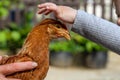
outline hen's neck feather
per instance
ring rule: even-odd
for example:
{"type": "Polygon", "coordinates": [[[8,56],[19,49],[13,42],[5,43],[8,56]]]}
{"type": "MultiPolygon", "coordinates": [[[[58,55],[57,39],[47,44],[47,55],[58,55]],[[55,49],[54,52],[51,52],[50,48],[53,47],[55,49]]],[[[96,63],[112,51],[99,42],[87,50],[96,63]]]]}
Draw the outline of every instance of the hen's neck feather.
{"type": "Polygon", "coordinates": [[[37,55],[37,56],[41,55],[41,53],[47,54],[48,52],[49,41],[50,41],[48,32],[47,31],[47,25],[39,25],[35,27],[34,27],[30,33],[28,35],[23,46],[21,52],[20,50],[19,55],[21,54],[23,54],[21,55],[26,54],[30,56],[34,56],[37,55]]]}

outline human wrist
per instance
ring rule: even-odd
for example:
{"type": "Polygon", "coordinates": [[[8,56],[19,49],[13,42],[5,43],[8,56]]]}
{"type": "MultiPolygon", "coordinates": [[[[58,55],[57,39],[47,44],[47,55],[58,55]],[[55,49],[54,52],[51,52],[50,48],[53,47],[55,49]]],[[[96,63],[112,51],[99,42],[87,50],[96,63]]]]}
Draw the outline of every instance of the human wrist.
{"type": "Polygon", "coordinates": [[[72,22],[71,20],[72,24],[76,21],[75,20],[77,14],[77,10],[74,9],[73,11],[72,22]]]}
{"type": "Polygon", "coordinates": [[[77,10],[67,6],[58,6],[56,17],[57,15],[57,19],[58,18],[67,23],[73,24],[75,19],[76,13],[77,15],[77,10]]]}

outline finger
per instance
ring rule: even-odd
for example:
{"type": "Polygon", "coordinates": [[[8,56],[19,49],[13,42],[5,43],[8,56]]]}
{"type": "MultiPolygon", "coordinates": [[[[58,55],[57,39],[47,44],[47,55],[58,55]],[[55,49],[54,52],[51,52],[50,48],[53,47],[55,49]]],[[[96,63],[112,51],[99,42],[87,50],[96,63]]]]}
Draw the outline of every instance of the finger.
{"type": "Polygon", "coordinates": [[[20,80],[22,79],[17,79],[9,78],[7,79],[4,75],[0,74],[0,80],[20,80]]]}
{"type": "Polygon", "coordinates": [[[43,13],[46,15],[47,15],[53,11],[48,10],[43,13]]]}
{"type": "Polygon", "coordinates": [[[40,9],[36,12],[39,14],[40,14],[46,11],[48,9],[45,8],[41,8],[43,9],[40,9]]]}
{"type": "Polygon", "coordinates": [[[22,62],[9,64],[3,65],[0,66],[0,73],[6,75],[14,73],[20,71],[29,70],[34,68],[38,65],[34,62],[33,62],[27,61],[29,62],[22,62]]]}
{"type": "Polygon", "coordinates": [[[56,13],[60,12],[59,11],[57,6],[56,5],[52,6],[54,5],[50,5],[46,6],[46,9],[50,11],[52,11],[56,13]]]}
{"type": "Polygon", "coordinates": [[[1,74],[0,75],[0,80],[7,80],[9,79],[5,78],[5,76],[1,74]]]}
{"type": "Polygon", "coordinates": [[[22,80],[20,79],[16,79],[9,78],[9,79],[6,80],[22,80]]]}
{"type": "Polygon", "coordinates": [[[4,77],[5,78],[0,78],[0,80],[8,80],[8,79],[4,77]]]}
{"type": "Polygon", "coordinates": [[[56,4],[50,3],[43,3],[45,4],[38,5],[38,7],[39,9],[44,8],[48,9],[49,10],[57,12],[57,8],[58,8],[56,4]]]}
{"type": "Polygon", "coordinates": [[[49,12],[44,15],[47,15],[51,13],[52,11],[49,12]]]}
{"type": "Polygon", "coordinates": [[[47,5],[49,5],[49,3],[44,3],[39,5],[38,4],[38,8],[46,8],[47,5]]]}

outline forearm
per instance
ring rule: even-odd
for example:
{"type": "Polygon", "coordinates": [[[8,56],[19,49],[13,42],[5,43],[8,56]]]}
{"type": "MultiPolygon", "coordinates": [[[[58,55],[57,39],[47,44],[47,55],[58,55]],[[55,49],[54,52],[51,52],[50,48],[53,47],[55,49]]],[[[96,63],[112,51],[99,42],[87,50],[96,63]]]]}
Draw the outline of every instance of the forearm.
{"type": "Polygon", "coordinates": [[[104,46],[107,48],[111,49],[111,50],[120,54],[120,27],[117,26],[117,25],[110,22],[106,20],[104,20],[93,15],[88,14],[83,11],[78,11],[76,17],[75,22],[74,22],[72,30],[77,33],[78,33],[83,36],[91,40],[104,46]]]}

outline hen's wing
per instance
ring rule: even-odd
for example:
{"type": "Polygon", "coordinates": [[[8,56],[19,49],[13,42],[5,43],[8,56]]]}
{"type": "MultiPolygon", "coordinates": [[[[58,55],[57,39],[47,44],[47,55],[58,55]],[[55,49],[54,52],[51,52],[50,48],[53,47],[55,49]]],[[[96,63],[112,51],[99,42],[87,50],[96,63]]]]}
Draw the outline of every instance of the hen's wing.
{"type": "Polygon", "coordinates": [[[2,59],[0,62],[0,65],[12,63],[19,62],[32,61],[32,59],[30,57],[26,56],[22,55],[24,56],[19,56],[15,55],[17,56],[4,57],[2,59]]]}

